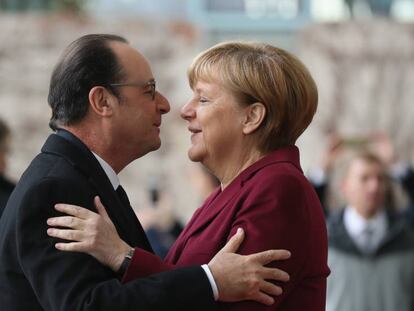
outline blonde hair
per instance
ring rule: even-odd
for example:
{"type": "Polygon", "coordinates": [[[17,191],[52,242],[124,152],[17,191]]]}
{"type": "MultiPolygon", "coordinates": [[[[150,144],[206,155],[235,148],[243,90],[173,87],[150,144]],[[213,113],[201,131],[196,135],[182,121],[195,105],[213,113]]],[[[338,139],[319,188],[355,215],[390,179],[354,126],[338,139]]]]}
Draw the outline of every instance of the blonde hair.
{"type": "Polygon", "coordinates": [[[262,103],[266,109],[266,116],[260,128],[256,133],[260,151],[269,152],[281,147],[294,144],[298,138],[309,125],[316,111],[318,98],[316,84],[308,71],[301,61],[288,52],[270,45],[261,43],[225,42],[214,46],[199,54],[194,60],[188,71],[189,84],[193,89],[197,81],[216,82],[220,83],[224,88],[229,90],[242,105],[250,105],[256,102],[262,103]]]}

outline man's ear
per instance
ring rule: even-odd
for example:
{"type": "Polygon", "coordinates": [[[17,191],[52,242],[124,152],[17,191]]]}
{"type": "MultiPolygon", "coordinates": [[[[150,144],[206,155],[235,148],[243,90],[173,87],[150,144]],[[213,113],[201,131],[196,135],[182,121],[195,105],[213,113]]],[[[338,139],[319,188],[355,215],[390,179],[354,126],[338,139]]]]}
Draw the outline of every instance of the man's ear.
{"type": "Polygon", "coordinates": [[[262,123],[266,115],[266,108],[262,103],[258,102],[255,103],[245,108],[245,117],[243,123],[243,133],[247,135],[253,133],[262,123]]]}
{"type": "Polygon", "coordinates": [[[101,86],[95,86],[90,90],[88,98],[89,98],[89,104],[92,110],[97,114],[103,117],[106,117],[112,115],[113,111],[114,98],[115,96],[110,93],[107,89],[101,86]]]}

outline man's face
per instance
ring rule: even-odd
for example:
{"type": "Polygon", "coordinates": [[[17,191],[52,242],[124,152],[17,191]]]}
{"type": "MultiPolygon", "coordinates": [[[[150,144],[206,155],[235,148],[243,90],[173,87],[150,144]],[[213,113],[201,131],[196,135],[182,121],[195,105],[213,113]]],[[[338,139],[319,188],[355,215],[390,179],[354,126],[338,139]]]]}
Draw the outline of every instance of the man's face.
{"type": "MultiPolygon", "coordinates": [[[[169,103],[165,97],[156,91],[154,98],[150,85],[145,86],[123,86],[119,87],[120,96],[119,105],[115,105],[112,131],[115,135],[115,139],[119,139],[118,144],[123,145],[119,149],[123,152],[128,152],[135,159],[140,157],[151,151],[158,149],[161,143],[159,135],[160,133],[161,115],[168,112],[170,109],[169,103]]],[[[130,83],[142,85],[154,79],[151,69],[147,60],[137,51],[127,44],[117,42],[110,45],[116,54],[121,65],[124,69],[125,75],[125,79],[121,83],[130,83]]]]}
{"type": "Polygon", "coordinates": [[[369,218],[375,215],[377,211],[381,208],[384,201],[385,190],[386,188],[385,174],[383,166],[379,163],[368,161],[361,158],[356,158],[350,164],[347,174],[343,183],[343,192],[348,204],[349,204],[357,210],[359,214],[365,218],[369,218]]]}

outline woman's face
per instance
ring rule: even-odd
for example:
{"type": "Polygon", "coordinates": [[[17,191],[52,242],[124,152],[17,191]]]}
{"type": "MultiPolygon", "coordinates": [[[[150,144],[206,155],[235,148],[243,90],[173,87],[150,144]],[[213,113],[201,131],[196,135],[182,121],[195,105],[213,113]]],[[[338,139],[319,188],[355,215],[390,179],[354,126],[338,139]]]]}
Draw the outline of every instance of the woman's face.
{"type": "Polygon", "coordinates": [[[193,161],[201,162],[208,167],[214,166],[233,157],[236,153],[241,151],[243,146],[242,142],[243,138],[242,126],[244,117],[244,109],[236,101],[233,95],[218,84],[213,82],[198,81],[194,86],[193,95],[189,102],[181,108],[181,117],[188,121],[188,129],[191,133],[191,146],[188,152],[189,158],[193,161]]]}

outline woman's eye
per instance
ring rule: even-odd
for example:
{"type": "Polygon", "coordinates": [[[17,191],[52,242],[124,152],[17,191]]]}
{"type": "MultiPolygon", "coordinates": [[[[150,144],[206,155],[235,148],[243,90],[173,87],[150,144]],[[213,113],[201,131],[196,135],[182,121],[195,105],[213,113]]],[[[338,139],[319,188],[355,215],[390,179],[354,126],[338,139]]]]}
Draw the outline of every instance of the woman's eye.
{"type": "Polygon", "coordinates": [[[200,104],[201,103],[207,103],[208,101],[206,98],[202,97],[199,99],[200,104]]]}

